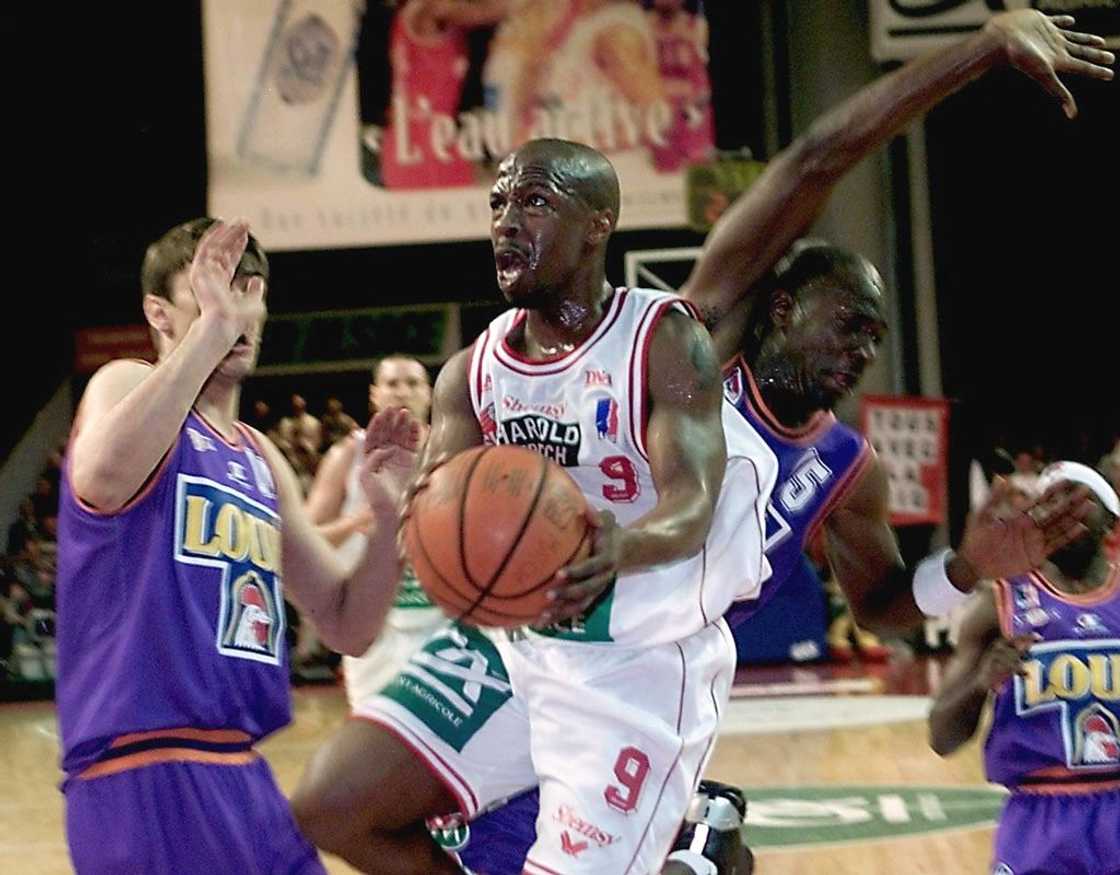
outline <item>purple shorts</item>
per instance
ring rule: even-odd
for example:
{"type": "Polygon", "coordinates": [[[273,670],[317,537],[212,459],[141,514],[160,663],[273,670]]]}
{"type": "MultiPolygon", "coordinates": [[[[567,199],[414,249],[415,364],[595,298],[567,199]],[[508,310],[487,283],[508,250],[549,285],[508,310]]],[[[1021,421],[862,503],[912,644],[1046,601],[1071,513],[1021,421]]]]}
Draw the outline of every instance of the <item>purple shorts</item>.
{"type": "Polygon", "coordinates": [[[1056,794],[1013,793],[1006,803],[996,832],[992,873],[998,875],[1116,875],[1120,872],[1120,788],[1100,792],[1056,794]]]}
{"type": "Polygon", "coordinates": [[[302,836],[264,758],[259,758],[246,765],[216,765],[191,762],[158,763],[89,779],[71,778],[62,785],[66,800],[66,832],[76,875],[215,875],[232,872],[241,875],[327,875],[314,848],[302,836]]]}

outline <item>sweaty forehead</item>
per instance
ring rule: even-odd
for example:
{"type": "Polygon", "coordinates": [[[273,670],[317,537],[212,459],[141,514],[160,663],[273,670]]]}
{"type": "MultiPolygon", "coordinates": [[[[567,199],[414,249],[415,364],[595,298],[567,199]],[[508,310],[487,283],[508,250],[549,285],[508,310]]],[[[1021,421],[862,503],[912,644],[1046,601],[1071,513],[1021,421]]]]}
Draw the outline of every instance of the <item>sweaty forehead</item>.
{"type": "Polygon", "coordinates": [[[514,153],[500,163],[494,189],[508,190],[524,186],[540,185],[582,200],[580,183],[584,181],[579,168],[574,166],[571,161],[555,157],[548,157],[541,155],[514,153]]]}

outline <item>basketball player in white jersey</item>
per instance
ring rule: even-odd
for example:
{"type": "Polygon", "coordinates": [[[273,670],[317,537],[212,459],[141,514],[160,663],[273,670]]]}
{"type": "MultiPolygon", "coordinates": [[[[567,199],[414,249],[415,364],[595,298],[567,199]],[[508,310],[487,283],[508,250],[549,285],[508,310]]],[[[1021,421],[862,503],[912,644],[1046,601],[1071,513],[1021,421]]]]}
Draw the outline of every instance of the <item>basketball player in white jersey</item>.
{"type": "Polygon", "coordinates": [[[421,470],[449,454],[484,443],[520,443],[565,465],[587,497],[595,533],[591,558],[563,570],[553,590],[553,608],[530,629],[489,634],[459,623],[427,644],[373,703],[366,703],[314,759],[292,804],[311,839],[369,873],[456,872],[425,834],[424,819],[459,810],[469,817],[524,788],[539,783],[542,812],[526,873],[659,872],[711,749],[734,671],[734,646],[721,616],[733,599],[758,587],[768,571],[762,552],[763,513],[776,473],[776,461],[759,436],[722,403],[720,379],[709,336],[680,298],[660,292],[612,288],[605,276],[606,245],[617,221],[620,196],[614,169],[602,154],[573,142],[533,140],[502,162],[491,196],[492,233],[499,286],[515,308],[498,317],[473,346],[451,358],[436,381],[431,430],[421,470]]]}
{"type": "MultiPolygon", "coordinates": [[[[373,695],[396,674],[402,664],[446,619],[428,597],[409,568],[405,567],[395,600],[381,633],[365,654],[359,657],[343,656],[344,685],[351,708],[373,695]]],[[[306,502],[308,515],[328,541],[338,547],[340,557],[348,564],[360,558],[372,519],[359,479],[361,452],[365,439],[364,430],[356,430],[331,448],[321,464],[306,502]]],[[[406,409],[422,424],[421,443],[425,437],[431,402],[431,385],[427,370],[419,360],[405,355],[393,354],[381,359],[373,368],[369,399],[371,413],[389,409],[406,409]]]]}

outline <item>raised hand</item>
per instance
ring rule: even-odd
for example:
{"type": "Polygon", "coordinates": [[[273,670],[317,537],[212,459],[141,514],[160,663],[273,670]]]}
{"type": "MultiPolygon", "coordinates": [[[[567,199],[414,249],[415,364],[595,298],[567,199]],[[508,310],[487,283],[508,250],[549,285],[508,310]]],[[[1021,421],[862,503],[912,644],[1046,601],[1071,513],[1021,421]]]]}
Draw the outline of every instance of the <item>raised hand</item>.
{"type": "Polygon", "coordinates": [[[244,291],[234,289],[233,281],[236,270],[248,242],[248,225],[243,221],[228,223],[218,220],[208,229],[199,242],[187,276],[199,308],[200,316],[212,323],[231,347],[243,335],[254,337],[264,317],[264,280],[258,276],[250,277],[244,291]]]}
{"type": "Polygon", "coordinates": [[[1064,482],[1053,485],[1024,510],[1016,512],[1009,511],[1010,485],[1002,478],[996,478],[990,495],[985,504],[969,517],[956,558],[966,562],[978,579],[997,579],[1021,574],[1039,567],[1050,554],[1088,532],[1082,521],[1090,514],[1093,503],[1088,489],[1064,482]]]}
{"type": "Polygon", "coordinates": [[[1059,77],[1068,73],[1106,81],[1113,78],[1111,67],[1115,59],[1113,53],[1103,50],[1104,40],[1096,35],[1070,30],[1075,21],[1070,15],[1048,16],[1035,10],[1019,10],[994,16],[984,27],[997,36],[1010,64],[1034,80],[1060,101],[1067,116],[1072,119],[1077,113],[1076,101],[1059,77]]]}
{"type": "Polygon", "coordinates": [[[421,431],[420,424],[404,407],[378,411],[371,419],[367,427],[359,473],[359,479],[374,515],[396,515],[413,473],[421,431]]]}

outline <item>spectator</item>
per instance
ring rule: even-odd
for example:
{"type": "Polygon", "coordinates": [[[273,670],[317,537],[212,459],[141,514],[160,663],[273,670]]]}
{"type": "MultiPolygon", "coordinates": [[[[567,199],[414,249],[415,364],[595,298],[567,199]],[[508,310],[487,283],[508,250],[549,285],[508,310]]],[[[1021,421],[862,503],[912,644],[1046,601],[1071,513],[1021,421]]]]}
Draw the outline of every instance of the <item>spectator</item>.
{"type": "Polygon", "coordinates": [[[281,440],[279,445],[297,474],[304,496],[308,492],[319,462],[319,455],[322,444],[322,426],[318,419],[308,413],[305,399],[300,394],[292,394],[291,399],[292,414],[281,419],[278,426],[278,432],[281,440]]]}
{"type": "Polygon", "coordinates": [[[324,445],[323,452],[348,435],[359,427],[356,421],[344,411],[342,402],[338,398],[330,397],[326,403],[326,411],[321,421],[324,445]]]}
{"type": "Polygon", "coordinates": [[[8,528],[7,552],[10,556],[21,553],[29,540],[40,537],[41,533],[35,517],[34,504],[30,496],[20,503],[18,517],[8,528]]]}

